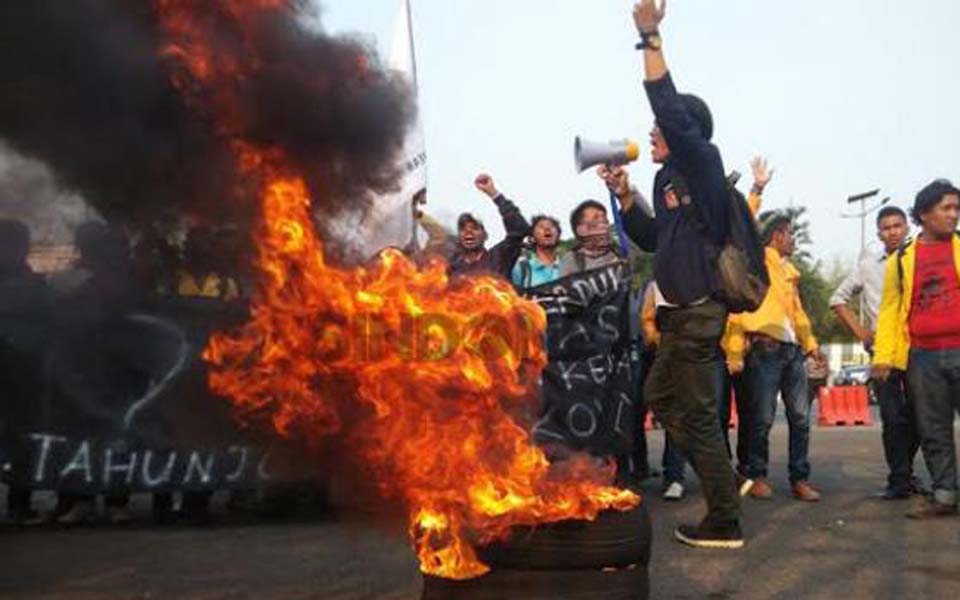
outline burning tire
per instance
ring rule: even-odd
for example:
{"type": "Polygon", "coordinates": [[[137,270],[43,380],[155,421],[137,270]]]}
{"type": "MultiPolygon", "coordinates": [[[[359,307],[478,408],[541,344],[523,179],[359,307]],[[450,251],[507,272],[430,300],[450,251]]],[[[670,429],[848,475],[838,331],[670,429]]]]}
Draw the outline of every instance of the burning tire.
{"type": "Polygon", "coordinates": [[[425,576],[422,600],[501,600],[505,598],[521,598],[525,600],[578,600],[582,599],[625,600],[646,600],[649,596],[649,566],[652,538],[650,516],[642,503],[638,508],[628,512],[608,511],[600,514],[595,522],[566,521],[534,528],[516,528],[508,540],[477,549],[480,559],[492,569],[487,575],[467,581],[455,581],[425,576]]]}
{"type": "Polygon", "coordinates": [[[647,600],[649,596],[649,578],[646,566],[637,566],[636,568],[611,571],[593,570],[541,571],[529,571],[498,569],[480,578],[464,581],[454,581],[425,576],[422,600],[498,600],[511,599],[534,600],[647,600]]]}
{"type": "Polygon", "coordinates": [[[650,559],[652,533],[650,519],[644,503],[630,512],[608,511],[600,514],[594,522],[580,521],[565,521],[533,528],[516,528],[512,536],[505,542],[499,542],[478,550],[479,559],[494,569],[512,569],[530,571],[556,571],[613,568],[624,568],[634,565],[648,566],[650,559]]]}

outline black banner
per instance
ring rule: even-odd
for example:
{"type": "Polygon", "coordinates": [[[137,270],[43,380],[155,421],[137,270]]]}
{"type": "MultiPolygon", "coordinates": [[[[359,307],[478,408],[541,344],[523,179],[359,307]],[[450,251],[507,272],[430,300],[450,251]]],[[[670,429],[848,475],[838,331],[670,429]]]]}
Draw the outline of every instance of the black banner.
{"type": "Polygon", "coordinates": [[[533,290],[533,295],[544,307],[548,316],[547,347],[549,361],[542,378],[543,409],[540,418],[533,430],[536,441],[542,444],[562,444],[576,451],[588,451],[596,455],[621,456],[629,453],[632,448],[635,424],[630,362],[629,306],[630,274],[624,262],[569,277],[533,290]]]}
{"type": "Polygon", "coordinates": [[[82,493],[191,490],[252,489],[271,483],[304,478],[301,462],[293,459],[294,451],[265,426],[259,436],[255,428],[241,429],[232,417],[229,403],[207,392],[205,365],[200,357],[210,332],[227,328],[245,319],[244,308],[209,299],[172,297],[129,312],[90,319],[63,319],[47,307],[43,314],[19,314],[17,319],[0,318],[0,465],[4,466],[3,480],[23,487],[82,493]]]}

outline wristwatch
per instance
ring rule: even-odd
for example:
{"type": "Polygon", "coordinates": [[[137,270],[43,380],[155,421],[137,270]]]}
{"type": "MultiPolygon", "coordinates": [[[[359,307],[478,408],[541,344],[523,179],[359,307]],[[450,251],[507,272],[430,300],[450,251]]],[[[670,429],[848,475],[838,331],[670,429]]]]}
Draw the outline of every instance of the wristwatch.
{"type": "Polygon", "coordinates": [[[635,49],[640,50],[649,49],[655,51],[661,50],[662,46],[662,39],[658,30],[647,33],[641,33],[641,40],[635,45],[635,49]]]}

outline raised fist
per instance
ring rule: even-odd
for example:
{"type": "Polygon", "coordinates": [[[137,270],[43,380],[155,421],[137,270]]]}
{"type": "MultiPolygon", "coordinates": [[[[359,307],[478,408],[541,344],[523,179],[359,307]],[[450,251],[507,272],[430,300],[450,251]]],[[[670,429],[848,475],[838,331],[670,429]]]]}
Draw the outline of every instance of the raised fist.
{"type": "Polygon", "coordinates": [[[478,190],[485,194],[492,199],[496,198],[499,194],[492,177],[487,174],[479,174],[476,178],[474,183],[478,190]]]}

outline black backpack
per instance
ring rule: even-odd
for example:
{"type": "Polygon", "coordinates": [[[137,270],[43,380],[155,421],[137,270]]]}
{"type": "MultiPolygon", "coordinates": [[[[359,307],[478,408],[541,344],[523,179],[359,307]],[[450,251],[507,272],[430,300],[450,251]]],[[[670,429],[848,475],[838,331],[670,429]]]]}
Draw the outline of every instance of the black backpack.
{"type": "MultiPolygon", "coordinates": [[[[713,260],[715,264],[714,297],[728,308],[730,313],[754,312],[762,305],[771,284],[765,261],[765,249],[761,242],[756,220],[744,196],[734,187],[741,176],[735,170],[727,179],[727,187],[729,204],[728,211],[727,236],[723,246],[709,245],[714,251],[713,260]]],[[[692,203],[685,206],[687,214],[698,230],[706,237],[706,229],[698,210],[692,203]]]]}

